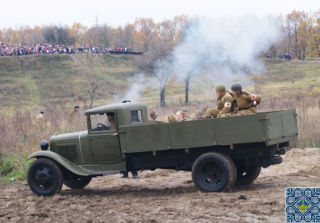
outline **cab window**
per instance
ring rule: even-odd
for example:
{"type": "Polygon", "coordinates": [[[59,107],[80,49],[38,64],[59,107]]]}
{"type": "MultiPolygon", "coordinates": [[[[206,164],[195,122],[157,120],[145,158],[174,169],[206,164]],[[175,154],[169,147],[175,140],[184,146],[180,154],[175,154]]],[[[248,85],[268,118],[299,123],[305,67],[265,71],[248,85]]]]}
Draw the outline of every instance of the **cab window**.
{"type": "Polygon", "coordinates": [[[94,114],[90,115],[91,129],[92,132],[114,130],[116,129],[115,113],[113,112],[106,112],[108,113],[104,113],[94,114]]]}
{"type": "Polygon", "coordinates": [[[132,110],[131,113],[131,123],[138,123],[142,122],[142,111],[140,110],[132,110]]]}

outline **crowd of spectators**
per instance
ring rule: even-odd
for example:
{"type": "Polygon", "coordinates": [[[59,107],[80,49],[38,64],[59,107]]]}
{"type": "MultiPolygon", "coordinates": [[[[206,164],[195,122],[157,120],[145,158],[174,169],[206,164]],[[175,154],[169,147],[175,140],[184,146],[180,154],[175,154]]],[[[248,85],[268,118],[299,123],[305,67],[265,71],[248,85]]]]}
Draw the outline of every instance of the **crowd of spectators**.
{"type": "Polygon", "coordinates": [[[81,47],[70,46],[55,44],[44,43],[40,44],[8,44],[0,43],[0,56],[11,56],[15,55],[18,56],[22,55],[45,54],[63,54],[86,53],[110,53],[125,54],[133,52],[131,48],[121,48],[117,47],[113,48],[101,48],[90,45],[81,46],[81,47]]]}

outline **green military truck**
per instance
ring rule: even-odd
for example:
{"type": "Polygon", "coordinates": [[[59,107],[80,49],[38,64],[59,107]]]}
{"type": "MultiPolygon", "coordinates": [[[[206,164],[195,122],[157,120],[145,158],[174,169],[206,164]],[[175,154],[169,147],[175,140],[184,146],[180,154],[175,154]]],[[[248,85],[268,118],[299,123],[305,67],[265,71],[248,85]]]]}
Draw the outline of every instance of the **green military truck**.
{"type": "Polygon", "coordinates": [[[27,176],[29,186],[34,193],[45,196],[52,195],[60,191],[63,184],[72,189],[81,189],[88,185],[93,177],[118,173],[122,171],[168,169],[191,171],[193,180],[196,187],[205,192],[217,192],[224,191],[236,184],[249,184],[258,177],[261,167],[266,167],[283,162],[280,155],[285,153],[290,141],[297,138],[297,116],[295,110],[290,110],[258,113],[254,115],[209,119],[202,119],[169,123],[153,122],[148,121],[146,105],[141,103],[124,102],[122,103],[98,107],[85,112],[88,129],[84,131],[64,134],[55,134],[50,139],[50,143],[41,141],[41,150],[32,154],[29,158],[37,158],[29,167],[27,176]]]}

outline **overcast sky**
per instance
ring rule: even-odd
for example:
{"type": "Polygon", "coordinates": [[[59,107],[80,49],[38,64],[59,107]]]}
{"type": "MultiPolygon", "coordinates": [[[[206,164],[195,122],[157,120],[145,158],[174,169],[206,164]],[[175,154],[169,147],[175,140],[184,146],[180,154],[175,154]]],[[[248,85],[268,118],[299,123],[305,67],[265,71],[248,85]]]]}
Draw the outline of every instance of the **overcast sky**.
{"type": "Polygon", "coordinates": [[[74,22],[79,22],[89,27],[96,23],[96,15],[100,24],[107,24],[113,26],[124,25],[128,23],[133,23],[136,18],[143,17],[151,17],[156,21],[160,21],[164,19],[169,19],[177,15],[183,15],[206,17],[225,17],[230,15],[239,16],[248,14],[261,15],[273,15],[286,14],[294,9],[309,12],[320,10],[320,0],[263,0],[186,0],[92,0],[56,0],[52,1],[40,0],[1,0],[0,9],[1,14],[0,28],[6,28],[11,27],[16,28],[20,26],[49,25],[47,24],[70,25],[74,22]]]}

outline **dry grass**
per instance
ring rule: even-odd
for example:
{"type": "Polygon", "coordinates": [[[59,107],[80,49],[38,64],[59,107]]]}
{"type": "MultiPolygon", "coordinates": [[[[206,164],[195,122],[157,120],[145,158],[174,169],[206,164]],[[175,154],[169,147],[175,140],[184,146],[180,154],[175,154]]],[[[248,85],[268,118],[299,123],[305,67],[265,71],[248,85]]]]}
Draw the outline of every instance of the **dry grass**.
{"type": "Polygon", "coordinates": [[[7,116],[0,116],[0,133],[1,137],[0,144],[0,156],[7,156],[13,153],[26,155],[26,154],[39,149],[39,142],[43,139],[47,140],[55,133],[75,131],[86,128],[86,122],[84,116],[80,115],[81,114],[70,115],[68,110],[61,108],[51,109],[46,112],[43,119],[36,119],[37,114],[32,113],[29,111],[16,111],[13,115],[7,116]]]}
{"type": "MultiPolygon", "coordinates": [[[[0,133],[1,137],[0,144],[0,152],[1,156],[7,156],[12,153],[19,154],[26,154],[39,149],[39,142],[43,139],[49,140],[50,136],[56,133],[78,131],[86,129],[86,120],[82,111],[70,116],[70,110],[62,108],[49,108],[51,109],[46,111],[43,120],[36,120],[36,114],[26,111],[18,111],[10,116],[0,116],[0,133]]],[[[320,104],[314,104],[310,107],[310,99],[305,98],[299,99],[295,98],[291,98],[291,100],[282,101],[266,100],[260,108],[260,111],[265,111],[285,109],[296,109],[298,114],[299,137],[297,143],[299,147],[320,147],[320,127],[320,104]]],[[[166,121],[168,114],[176,112],[184,107],[188,109],[189,113],[192,113],[203,108],[205,104],[194,103],[186,107],[181,103],[177,104],[171,104],[167,107],[163,108],[157,107],[149,108],[149,111],[154,110],[159,114],[159,120],[166,121]]]]}

